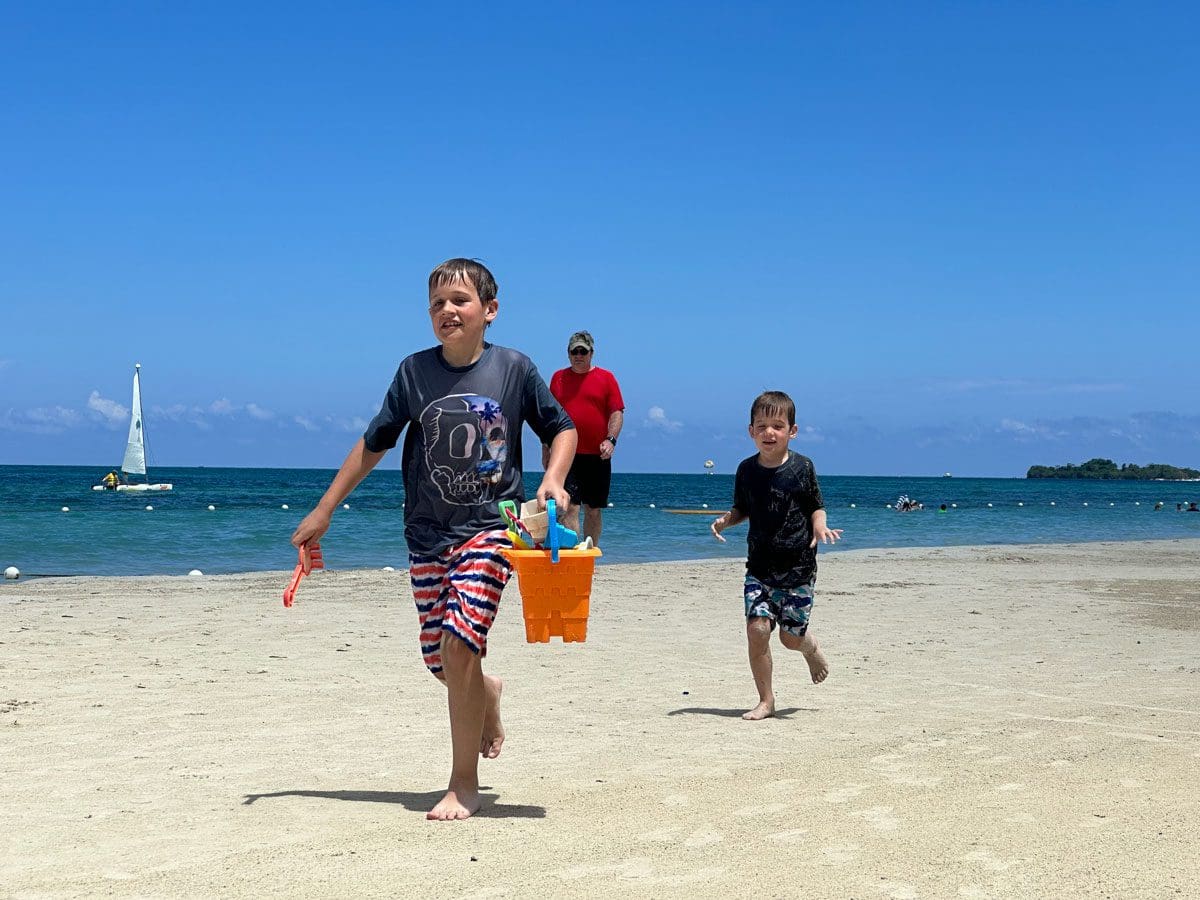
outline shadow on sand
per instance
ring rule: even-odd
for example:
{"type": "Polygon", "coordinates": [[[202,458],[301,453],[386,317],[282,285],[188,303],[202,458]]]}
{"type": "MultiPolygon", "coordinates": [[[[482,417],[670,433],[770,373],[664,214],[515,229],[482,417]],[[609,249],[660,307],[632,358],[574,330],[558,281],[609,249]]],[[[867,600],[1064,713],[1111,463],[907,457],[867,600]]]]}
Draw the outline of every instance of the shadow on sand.
{"type": "MultiPolygon", "coordinates": [[[[666,714],[670,716],[689,714],[709,715],[725,717],[735,717],[740,718],[750,707],[733,709],[709,708],[697,707],[675,709],[666,714]]],[[[815,712],[819,710],[812,708],[803,708],[791,707],[777,709],[774,714],[774,718],[787,719],[797,712],[815,712]]]]}
{"type": "MultiPolygon", "coordinates": [[[[349,790],[327,791],[298,789],[277,792],[245,795],[242,805],[250,805],[261,799],[288,797],[300,797],[359,802],[396,803],[411,811],[428,812],[442,797],[445,791],[425,792],[349,790]]],[[[538,806],[495,803],[496,794],[480,793],[484,805],[474,817],[493,818],[544,818],[547,814],[545,808],[538,806]]]]}

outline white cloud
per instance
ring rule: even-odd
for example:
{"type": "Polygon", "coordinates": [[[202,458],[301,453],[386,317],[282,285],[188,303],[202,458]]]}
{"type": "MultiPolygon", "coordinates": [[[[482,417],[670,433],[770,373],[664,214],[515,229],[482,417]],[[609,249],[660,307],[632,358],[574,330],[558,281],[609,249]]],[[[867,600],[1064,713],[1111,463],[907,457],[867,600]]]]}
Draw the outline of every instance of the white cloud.
{"type": "Polygon", "coordinates": [[[813,426],[809,425],[799,429],[795,440],[799,443],[815,444],[820,443],[824,443],[826,439],[825,435],[813,426]]]}
{"type": "Polygon", "coordinates": [[[8,410],[0,418],[0,430],[5,430],[39,434],[59,434],[81,423],[82,417],[78,411],[59,406],[54,407],[36,408],[20,412],[8,410]]]}
{"type": "Polygon", "coordinates": [[[320,429],[309,419],[303,416],[298,415],[293,417],[293,421],[307,431],[312,432],[318,432],[320,429]]]}
{"type": "Polygon", "coordinates": [[[88,399],[86,407],[102,416],[110,426],[127,424],[130,410],[115,401],[101,397],[98,391],[93,390],[88,399]]]}
{"type": "Polygon", "coordinates": [[[212,413],[219,415],[228,415],[235,411],[234,405],[227,399],[223,398],[212,402],[209,408],[212,413]]]}
{"type": "Polygon", "coordinates": [[[274,418],[275,414],[271,411],[261,407],[254,403],[248,403],[245,407],[246,412],[252,417],[261,421],[266,421],[274,418]]]}
{"type": "Polygon", "coordinates": [[[648,411],[646,420],[646,424],[652,427],[667,431],[677,431],[684,426],[682,422],[669,419],[664,409],[658,406],[653,406],[648,411]]]}

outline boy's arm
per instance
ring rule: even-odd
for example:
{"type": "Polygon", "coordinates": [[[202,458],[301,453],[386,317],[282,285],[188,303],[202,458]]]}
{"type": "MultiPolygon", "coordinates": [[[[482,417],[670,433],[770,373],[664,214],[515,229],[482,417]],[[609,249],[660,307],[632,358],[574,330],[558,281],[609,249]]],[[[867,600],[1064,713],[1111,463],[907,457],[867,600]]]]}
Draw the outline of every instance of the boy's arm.
{"type": "Polygon", "coordinates": [[[831,544],[835,543],[842,535],[842,529],[828,529],[826,512],[824,508],[819,508],[811,514],[811,529],[813,537],[809,547],[817,547],[818,541],[831,544]]]}
{"type": "Polygon", "coordinates": [[[540,506],[544,508],[547,499],[554,499],[560,510],[565,510],[570,503],[570,497],[564,486],[565,479],[575,455],[578,439],[577,431],[573,428],[558,432],[549,446],[549,455],[542,481],[537,492],[537,498],[540,506]]]}
{"type": "Polygon", "coordinates": [[[735,507],[734,507],[720,517],[713,521],[710,529],[715,538],[724,543],[726,539],[722,536],[721,532],[726,529],[747,520],[748,516],[735,507]]]}
{"type": "MultiPolygon", "coordinates": [[[[381,460],[387,451],[373,452],[366,448],[364,439],[360,438],[351,450],[325,493],[316,506],[298,525],[291,538],[291,543],[297,547],[318,541],[329,528],[332,516],[337,507],[381,460]]],[[[306,574],[310,571],[311,562],[305,551],[304,570],[306,574]]]]}

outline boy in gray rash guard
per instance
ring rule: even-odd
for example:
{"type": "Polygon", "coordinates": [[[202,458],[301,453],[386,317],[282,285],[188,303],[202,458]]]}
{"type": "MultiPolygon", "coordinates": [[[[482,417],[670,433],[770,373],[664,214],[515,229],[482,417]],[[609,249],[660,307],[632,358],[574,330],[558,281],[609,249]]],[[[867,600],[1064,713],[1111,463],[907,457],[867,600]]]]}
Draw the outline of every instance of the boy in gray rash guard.
{"type": "Polygon", "coordinates": [[[575,428],[526,355],[484,341],[485,331],[498,313],[497,286],[489,270],[473,259],[451,259],[435,268],[429,279],[429,316],[439,346],[410,355],[401,363],[380,410],[352,450],[320,501],[295,530],[291,542],[303,551],[327,531],[334,511],[405,432],[402,465],[405,488],[405,538],[410,550],[410,577],[420,620],[422,653],[428,669],[446,685],[451,727],[452,767],[447,793],[426,816],[438,820],[466,819],[480,809],[478,759],[498,757],[505,736],[500,717],[501,679],[482,673],[481,659],[486,653],[486,638],[512,567],[500,551],[507,544],[498,505],[504,499],[523,501],[521,427],[525,421],[552,451],[537,496],[540,505],[553,498],[565,510],[570,500],[563,483],[576,448],[575,428]]]}

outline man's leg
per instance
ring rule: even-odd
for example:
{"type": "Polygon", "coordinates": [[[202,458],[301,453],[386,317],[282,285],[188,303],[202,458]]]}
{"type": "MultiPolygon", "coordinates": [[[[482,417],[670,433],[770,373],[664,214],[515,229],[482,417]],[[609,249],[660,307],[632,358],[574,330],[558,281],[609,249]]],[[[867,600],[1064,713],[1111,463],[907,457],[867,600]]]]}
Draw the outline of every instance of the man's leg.
{"type": "Polygon", "coordinates": [[[600,508],[584,505],[583,508],[584,513],[583,520],[584,537],[590,537],[594,546],[600,546],[600,537],[602,526],[602,511],[600,508]]]}
{"type": "Polygon", "coordinates": [[[427,815],[428,819],[443,820],[465,819],[477,812],[480,806],[478,774],[478,763],[483,731],[486,696],[480,658],[459,637],[443,632],[441,651],[444,679],[447,687],[452,746],[452,769],[447,793],[427,815]]]}
{"type": "Polygon", "coordinates": [[[754,616],[747,619],[747,628],[748,650],[750,665],[759,697],[759,703],[751,710],[742,715],[745,720],[758,720],[772,716],[775,711],[775,701],[772,684],[773,664],[770,649],[771,623],[766,616],[754,616]]]}

